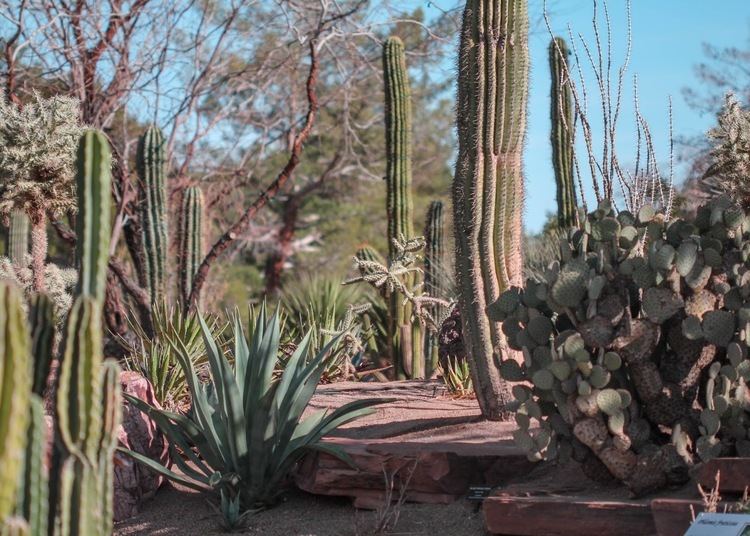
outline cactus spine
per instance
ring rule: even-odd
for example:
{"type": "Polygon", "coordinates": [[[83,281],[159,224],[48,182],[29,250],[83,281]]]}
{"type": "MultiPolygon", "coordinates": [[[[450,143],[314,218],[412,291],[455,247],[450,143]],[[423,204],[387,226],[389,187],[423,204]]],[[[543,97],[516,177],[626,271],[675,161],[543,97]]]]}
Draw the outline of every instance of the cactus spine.
{"type": "Polygon", "coordinates": [[[13,264],[21,264],[25,263],[25,258],[29,251],[29,233],[30,229],[28,216],[22,210],[14,210],[11,214],[9,224],[6,246],[6,253],[13,264]]]}
{"type": "Polygon", "coordinates": [[[525,135],[529,61],[527,0],[468,0],[464,13],[460,42],[457,123],[459,147],[453,186],[454,228],[456,247],[456,273],[464,341],[471,360],[473,383],[484,417],[498,420],[507,416],[506,403],[512,400],[509,385],[499,375],[494,348],[505,348],[499,324],[488,319],[486,309],[509,285],[522,285],[523,267],[521,251],[523,190],[522,152],[525,135]]]}
{"type": "Polygon", "coordinates": [[[0,360],[0,439],[0,495],[0,526],[4,525],[13,512],[16,501],[19,481],[19,468],[22,464],[27,431],[29,398],[31,393],[31,377],[29,363],[29,336],[21,304],[21,297],[18,290],[10,285],[0,284],[0,335],[3,341],[0,360]]]}
{"type": "MultiPolygon", "coordinates": [[[[446,265],[445,258],[443,202],[434,200],[430,205],[427,214],[424,234],[426,242],[425,251],[425,265],[424,269],[425,289],[429,296],[440,298],[444,298],[447,292],[446,288],[445,273],[446,265]]],[[[428,331],[425,336],[425,345],[424,356],[428,361],[426,367],[426,374],[429,378],[438,367],[438,339],[437,334],[428,331]]],[[[430,305],[431,313],[437,321],[443,317],[445,308],[439,305],[430,305]]]]}
{"type": "Polygon", "coordinates": [[[141,219],[146,276],[152,303],[157,303],[164,297],[166,290],[166,259],[168,251],[168,232],[166,198],[166,149],[161,130],[154,126],[150,126],[139,140],[136,163],[141,185],[142,199],[141,204],[142,210],[141,219]]]}
{"type": "MultiPolygon", "coordinates": [[[[411,156],[411,137],[412,119],[410,90],[403,43],[398,37],[391,37],[386,40],[383,50],[383,61],[385,92],[385,120],[387,163],[386,174],[389,255],[392,260],[396,254],[393,241],[413,237],[411,185],[412,179],[411,156]]],[[[421,330],[418,322],[412,318],[412,305],[404,302],[403,296],[393,293],[389,298],[389,327],[390,353],[397,379],[425,377],[421,330]]],[[[413,287],[417,282],[413,276],[406,284],[413,287]]]]}
{"type": "Polygon", "coordinates": [[[184,191],[180,221],[180,256],[181,260],[180,275],[180,294],[184,307],[188,306],[188,300],[192,287],[193,279],[203,258],[203,197],[201,189],[197,187],[190,187],[184,191]]]}
{"type": "Polygon", "coordinates": [[[574,179],[573,160],[574,141],[573,108],[571,91],[566,64],[569,53],[566,41],[562,38],[556,37],[551,42],[549,48],[549,57],[551,76],[551,140],[557,193],[558,215],[558,226],[564,230],[576,224],[577,203],[574,179]]]}

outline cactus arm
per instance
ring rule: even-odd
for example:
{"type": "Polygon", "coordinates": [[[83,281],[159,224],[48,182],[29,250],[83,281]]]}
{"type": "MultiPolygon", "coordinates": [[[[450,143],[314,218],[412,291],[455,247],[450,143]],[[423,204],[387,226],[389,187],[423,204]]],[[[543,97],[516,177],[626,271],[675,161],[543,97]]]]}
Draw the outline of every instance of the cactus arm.
{"type": "Polygon", "coordinates": [[[184,307],[188,306],[189,295],[193,284],[193,279],[203,258],[203,196],[199,187],[190,187],[185,190],[183,199],[180,222],[181,227],[180,232],[180,294],[184,307]]]}
{"type": "Polygon", "coordinates": [[[110,213],[111,195],[111,155],[108,143],[104,135],[94,130],[88,130],[83,135],[79,145],[77,161],[77,191],[79,212],[77,218],[77,238],[76,251],[79,273],[78,294],[92,297],[103,302],[104,297],[111,231],[110,213]]]}
{"type": "Polygon", "coordinates": [[[156,126],[150,126],[139,140],[136,159],[137,169],[141,184],[142,200],[141,224],[143,231],[143,246],[147,279],[152,303],[158,303],[166,293],[166,260],[168,249],[166,194],[166,146],[161,132],[156,126]]]}
{"type": "MultiPolygon", "coordinates": [[[[425,290],[430,297],[445,298],[446,293],[445,274],[446,267],[445,256],[443,202],[434,200],[430,205],[426,218],[424,235],[426,242],[424,263],[425,281],[425,290]]],[[[430,377],[437,368],[438,364],[438,335],[427,330],[425,334],[425,342],[424,355],[427,360],[426,367],[426,377],[430,377]]],[[[430,305],[432,316],[437,320],[443,317],[445,307],[438,305],[430,305]]]]}

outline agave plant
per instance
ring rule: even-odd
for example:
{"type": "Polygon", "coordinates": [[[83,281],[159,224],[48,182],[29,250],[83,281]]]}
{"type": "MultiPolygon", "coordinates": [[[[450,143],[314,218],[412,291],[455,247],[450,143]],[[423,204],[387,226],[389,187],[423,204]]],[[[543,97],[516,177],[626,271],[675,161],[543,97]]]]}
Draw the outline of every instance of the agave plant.
{"type": "Polygon", "coordinates": [[[128,397],[129,401],[152,418],[170,440],[171,458],[182,474],[173,471],[135,452],[124,450],[127,454],[170,479],[196,489],[211,489],[223,495],[223,502],[240,501],[244,510],[271,505],[278,496],[283,482],[293,467],[308,450],[324,451],[350,463],[348,456],[338,446],[321,442],[322,438],[340,426],[372,412],[371,406],[388,401],[384,399],[356,400],[332,411],[321,410],[301,419],[324,372],[327,356],[339,340],[332,340],[325,348],[309,357],[311,340],[309,331],[297,346],[280,376],[273,374],[278,365],[281,330],[278,310],[269,319],[264,306],[256,316],[255,325],[249,327],[252,337],[248,340],[238,314],[232,319],[233,339],[230,350],[223,350],[203,317],[198,315],[208,361],[209,379],[204,384],[199,379],[188,349],[179,339],[170,339],[186,378],[192,399],[189,412],[185,415],[157,409],[134,397],[128,397]]]}

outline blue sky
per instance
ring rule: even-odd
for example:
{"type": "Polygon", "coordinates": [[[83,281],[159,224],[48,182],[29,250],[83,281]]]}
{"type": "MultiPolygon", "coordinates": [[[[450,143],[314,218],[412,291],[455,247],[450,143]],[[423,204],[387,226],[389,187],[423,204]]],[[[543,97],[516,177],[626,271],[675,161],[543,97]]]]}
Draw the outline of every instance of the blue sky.
{"type": "MultiPolygon", "coordinates": [[[[673,98],[674,130],[676,136],[691,136],[704,133],[711,125],[715,117],[699,114],[687,105],[681,93],[684,86],[697,83],[692,67],[703,58],[702,43],[707,42],[719,46],[745,46],[750,30],[750,0],[632,0],[633,47],[623,113],[618,131],[620,158],[627,163],[634,153],[628,140],[635,140],[632,110],[632,74],[638,74],[640,107],[651,128],[660,164],[667,165],[669,150],[668,97],[673,98]]],[[[549,35],[541,19],[541,0],[530,0],[532,26],[530,44],[532,60],[529,120],[525,158],[527,194],[526,203],[526,227],[529,232],[537,232],[544,223],[547,213],[556,211],[555,192],[549,141],[549,74],[547,54],[549,35]]],[[[592,0],[549,0],[553,32],[567,36],[567,24],[571,24],[574,34],[580,32],[589,43],[593,43],[592,0]]],[[[626,0],[609,0],[613,32],[614,65],[618,66],[624,54],[626,42],[626,0]]],[[[675,169],[675,179],[679,182],[685,174],[679,166],[675,169]]],[[[425,0],[424,5],[428,14],[435,9],[425,0]]],[[[438,6],[447,7],[448,2],[437,0],[438,6]]],[[[600,116],[592,112],[593,119],[600,116]]]]}

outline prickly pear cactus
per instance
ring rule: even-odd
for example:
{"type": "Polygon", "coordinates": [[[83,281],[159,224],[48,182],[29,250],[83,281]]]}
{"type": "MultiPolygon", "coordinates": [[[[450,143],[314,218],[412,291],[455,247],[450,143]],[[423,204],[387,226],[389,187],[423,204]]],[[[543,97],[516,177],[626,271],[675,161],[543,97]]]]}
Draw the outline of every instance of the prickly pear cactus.
{"type": "Polygon", "coordinates": [[[637,214],[615,211],[605,202],[561,243],[561,262],[552,262],[541,281],[529,279],[524,288],[510,288],[488,307],[490,317],[501,322],[510,347],[523,352],[523,364],[508,359],[500,364],[501,374],[507,380],[517,382],[512,389],[517,405],[515,439],[533,461],[567,455],[587,464],[604,465],[610,474],[640,494],[687,480],[689,466],[718,455],[750,455],[750,397],[746,386],[750,378],[750,219],[724,198],[701,209],[694,221],[674,220],[667,222],[651,207],[645,207],[637,214]]]}

